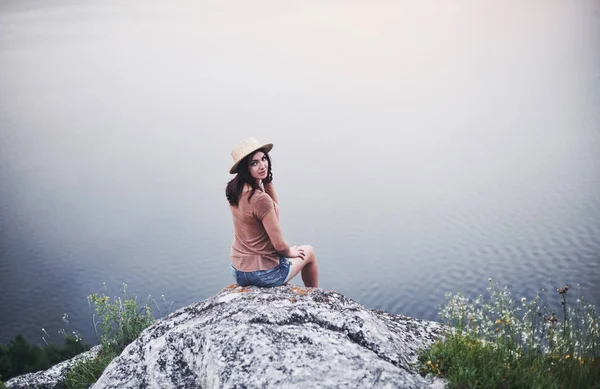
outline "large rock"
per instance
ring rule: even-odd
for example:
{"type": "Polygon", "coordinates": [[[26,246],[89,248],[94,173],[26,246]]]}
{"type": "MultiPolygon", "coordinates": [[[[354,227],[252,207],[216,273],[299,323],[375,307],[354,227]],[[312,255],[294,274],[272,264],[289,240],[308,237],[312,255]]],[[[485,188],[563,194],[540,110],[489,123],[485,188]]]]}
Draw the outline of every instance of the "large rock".
{"type": "Polygon", "coordinates": [[[70,359],[57,364],[47,370],[30,373],[15,377],[9,380],[5,384],[5,386],[10,389],[26,389],[30,388],[41,389],[52,389],[65,380],[68,373],[75,364],[80,361],[94,358],[100,349],[100,345],[93,348],[70,359]]]}
{"type": "Polygon", "coordinates": [[[367,309],[338,293],[315,288],[307,289],[291,285],[268,289],[239,287],[231,285],[212,297],[179,310],[148,328],[109,365],[92,389],[125,388],[334,388],[415,388],[442,387],[442,381],[433,382],[419,376],[410,365],[415,359],[419,348],[430,344],[440,336],[444,328],[440,324],[367,309]]]}

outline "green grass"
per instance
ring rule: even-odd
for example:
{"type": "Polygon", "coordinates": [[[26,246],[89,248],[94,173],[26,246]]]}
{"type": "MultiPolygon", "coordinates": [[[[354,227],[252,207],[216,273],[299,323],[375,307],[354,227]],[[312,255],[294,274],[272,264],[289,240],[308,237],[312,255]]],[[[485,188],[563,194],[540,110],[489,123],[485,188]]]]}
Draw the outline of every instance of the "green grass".
{"type": "Polygon", "coordinates": [[[97,381],[111,361],[119,355],[116,350],[102,348],[98,353],[95,358],[78,362],[69,372],[65,381],[57,389],[87,389],[94,383],[97,381]]]}
{"type": "Polygon", "coordinates": [[[500,288],[490,280],[487,300],[481,295],[472,301],[459,294],[447,296],[448,301],[439,314],[451,328],[444,338],[421,352],[418,358],[418,366],[422,375],[434,375],[447,379],[447,388],[510,389],[538,388],[542,389],[567,388],[600,389],[600,321],[593,305],[585,303],[580,295],[573,303],[567,298],[568,287],[556,289],[563,312],[558,315],[542,304],[540,293],[531,302],[524,298],[516,303],[506,288],[500,288]]]}
{"type": "Polygon", "coordinates": [[[149,295],[145,302],[140,301],[135,295],[129,296],[127,292],[127,285],[123,283],[123,288],[124,298],[116,297],[112,299],[105,294],[93,294],[88,297],[89,302],[95,306],[94,325],[94,329],[104,349],[110,349],[119,353],[130,343],[137,338],[142,331],[154,322],[154,318],[151,305],[152,300],[149,295]]]}
{"type": "MultiPolygon", "coordinates": [[[[100,341],[101,349],[95,358],[78,362],[69,372],[61,388],[74,389],[87,388],[96,382],[110,362],[120,354],[124,348],[139,336],[143,330],[153,324],[155,320],[151,303],[154,303],[160,314],[160,307],[149,295],[144,302],[134,295],[128,295],[127,285],[123,284],[123,297],[116,297],[112,299],[105,294],[93,294],[87,297],[90,305],[94,304],[95,312],[93,317],[94,329],[100,341]]],[[[166,300],[162,297],[166,305],[166,300]]]]}

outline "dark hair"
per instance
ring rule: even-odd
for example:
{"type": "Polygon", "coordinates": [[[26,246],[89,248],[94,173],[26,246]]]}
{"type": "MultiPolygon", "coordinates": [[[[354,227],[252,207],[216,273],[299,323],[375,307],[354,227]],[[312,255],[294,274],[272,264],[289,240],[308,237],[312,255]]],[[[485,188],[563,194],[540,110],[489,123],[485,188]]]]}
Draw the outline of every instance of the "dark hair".
{"type": "Polygon", "coordinates": [[[230,205],[234,206],[238,206],[241,195],[245,184],[252,186],[252,191],[248,199],[249,202],[257,189],[262,190],[255,180],[251,175],[249,168],[249,163],[253,155],[254,155],[258,152],[263,152],[267,158],[268,166],[267,178],[262,182],[266,183],[270,183],[272,179],[272,167],[271,160],[265,149],[262,148],[245,157],[237,166],[237,175],[226,184],[226,197],[230,205]]]}

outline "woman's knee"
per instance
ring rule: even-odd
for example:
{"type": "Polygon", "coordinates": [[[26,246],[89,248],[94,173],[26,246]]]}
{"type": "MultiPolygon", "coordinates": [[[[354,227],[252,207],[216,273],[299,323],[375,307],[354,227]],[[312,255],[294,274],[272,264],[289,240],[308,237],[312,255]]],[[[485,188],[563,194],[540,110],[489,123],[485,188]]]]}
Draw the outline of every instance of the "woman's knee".
{"type": "Polygon", "coordinates": [[[307,259],[308,259],[311,261],[316,261],[316,255],[314,249],[311,245],[304,245],[302,246],[301,246],[304,250],[306,254],[307,259]]]}

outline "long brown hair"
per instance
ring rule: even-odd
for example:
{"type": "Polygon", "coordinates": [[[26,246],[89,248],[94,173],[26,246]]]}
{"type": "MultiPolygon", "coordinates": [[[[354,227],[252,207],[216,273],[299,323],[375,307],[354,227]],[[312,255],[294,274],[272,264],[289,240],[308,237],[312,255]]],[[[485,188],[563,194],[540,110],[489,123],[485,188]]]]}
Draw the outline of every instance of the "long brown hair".
{"type": "Polygon", "coordinates": [[[236,176],[227,183],[225,193],[226,191],[226,197],[230,205],[234,206],[238,206],[241,195],[245,184],[251,185],[252,189],[248,201],[248,203],[257,189],[262,190],[250,173],[249,168],[249,162],[254,155],[258,152],[263,152],[267,158],[268,166],[267,178],[263,181],[268,184],[272,179],[272,173],[271,171],[272,167],[271,160],[267,152],[262,148],[247,156],[238,164],[236,176]]]}

